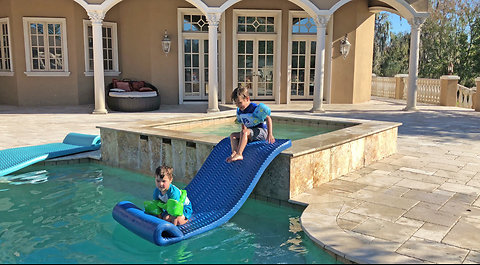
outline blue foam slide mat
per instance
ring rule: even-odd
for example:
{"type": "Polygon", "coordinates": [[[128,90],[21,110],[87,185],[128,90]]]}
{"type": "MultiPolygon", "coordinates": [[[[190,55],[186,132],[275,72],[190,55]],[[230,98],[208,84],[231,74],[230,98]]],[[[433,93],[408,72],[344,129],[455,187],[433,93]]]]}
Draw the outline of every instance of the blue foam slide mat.
{"type": "Polygon", "coordinates": [[[89,151],[98,150],[101,146],[100,136],[75,133],[69,133],[65,138],[62,143],[54,143],[42,145],[23,147],[0,150],[0,176],[4,176],[38,162],[49,159],[74,154],[89,151]]]}
{"type": "Polygon", "coordinates": [[[265,142],[254,142],[247,145],[244,152],[244,160],[228,163],[224,160],[231,154],[230,140],[226,137],[216,145],[194,178],[186,188],[188,196],[192,204],[193,210],[192,218],[183,226],[176,226],[159,218],[149,215],[129,201],[122,201],[115,206],[112,213],[114,219],[119,223],[131,231],[145,239],[160,246],[172,244],[213,229],[225,223],[234,216],[244,203],[255,187],[264,171],[274,158],[284,150],[291,146],[291,141],[279,139],[272,145],[265,142]]]}

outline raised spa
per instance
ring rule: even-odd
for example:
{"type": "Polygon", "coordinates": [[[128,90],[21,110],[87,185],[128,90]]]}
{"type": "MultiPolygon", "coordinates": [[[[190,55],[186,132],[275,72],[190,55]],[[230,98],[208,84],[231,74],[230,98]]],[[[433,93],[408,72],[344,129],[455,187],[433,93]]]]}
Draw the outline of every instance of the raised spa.
{"type": "MultiPolygon", "coordinates": [[[[283,202],[308,190],[395,153],[397,146],[397,129],[400,123],[348,119],[309,115],[287,114],[272,114],[275,138],[292,138],[292,147],[279,155],[268,167],[253,192],[253,196],[262,199],[275,199],[283,202]]],[[[108,165],[124,168],[147,174],[151,174],[158,165],[164,164],[174,167],[176,180],[188,184],[201,166],[215,144],[238,128],[234,123],[235,117],[232,111],[215,115],[206,115],[196,118],[178,118],[161,122],[153,121],[149,123],[131,123],[100,128],[102,140],[102,160],[108,165]]]]}

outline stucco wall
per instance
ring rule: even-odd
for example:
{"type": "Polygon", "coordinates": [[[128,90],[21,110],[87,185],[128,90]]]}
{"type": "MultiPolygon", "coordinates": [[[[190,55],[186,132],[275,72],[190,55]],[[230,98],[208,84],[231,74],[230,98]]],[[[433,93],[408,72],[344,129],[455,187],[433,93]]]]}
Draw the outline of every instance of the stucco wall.
{"type": "Polygon", "coordinates": [[[358,0],[349,3],[338,9],[334,17],[333,47],[332,78],[332,103],[343,104],[348,104],[364,102],[370,100],[371,82],[371,72],[373,56],[374,14],[369,12],[367,0],[358,0]],[[348,32],[348,39],[351,44],[350,54],[344,59],[340,52],[340,42],[348,32]]]}
{"type": "MultiPolygon", "coordinates": [[[[0,104],[11,105],[18,105],[18,100],[16,80],[16,76],[0,76],[0,104]]],[[[3,8],[0,8],[0,18],[10,18],[10,28],[12,28],[11,22],[12,18],[10,0],[0,0],[0,6],[3,8]]],[[[11,40],[10,40],[13,47],[9,47],[13,50],[15,50],[15,43],[11,40]]],[[[13,67],[14,71],[16,65],[14,62],[13,67]]]]}

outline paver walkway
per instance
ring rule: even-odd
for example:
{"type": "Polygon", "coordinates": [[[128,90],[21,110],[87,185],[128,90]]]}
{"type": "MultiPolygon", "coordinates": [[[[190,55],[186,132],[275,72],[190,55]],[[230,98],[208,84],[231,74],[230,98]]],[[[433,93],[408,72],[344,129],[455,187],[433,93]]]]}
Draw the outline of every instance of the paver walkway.
{"type": "MultiPolygon", "coordinates": [[[[480,113],[471,110],[425,105],[419,105],[420,112],[403,112],[404,102],[392,100],[375,99],[367,103],[351,105],[325,105],[326,113],[316,115],[401,122],[398,140],[398,153],[369,166],[321,186],[292,199],[297,202],[309,205],[301,217],[302,228],[318,244],[351,261],[363,263],[480,263],[480,113]]],[[[184,115],[202,115],[207,105],[183,105],[179,106],[162,106],[160,111],[139,113],[125,113],[113,112],[107,115],[90,115],[93,106],[25,108],[0,105],[0,149],[54,142],[58,142],[69,132],[99,134],[96,126],[124,122],[156,120],[184,115]]],[[[269,104],[274,112],[308,113],[312,103],[280,105],[269,104]]]]}

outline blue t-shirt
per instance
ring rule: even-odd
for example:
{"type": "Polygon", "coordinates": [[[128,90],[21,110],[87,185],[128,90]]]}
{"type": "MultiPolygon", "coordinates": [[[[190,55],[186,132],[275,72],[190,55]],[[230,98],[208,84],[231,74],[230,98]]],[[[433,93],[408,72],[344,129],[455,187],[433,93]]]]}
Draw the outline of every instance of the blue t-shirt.
{"type": "Polygon", "coordinates": [[[259,105],[254,103],[250,103],[243,111],[238,108],[237,109],[237,120],[239,123],[243,123],[247,128],[262,128],[267,129],[267,125],[265,120],[266,116],[270,115],[270,109],[263,104],[261,104],[262,110],[267,115],[258,115],[259,110],[256,109],[259,108],[259,105]]]}

